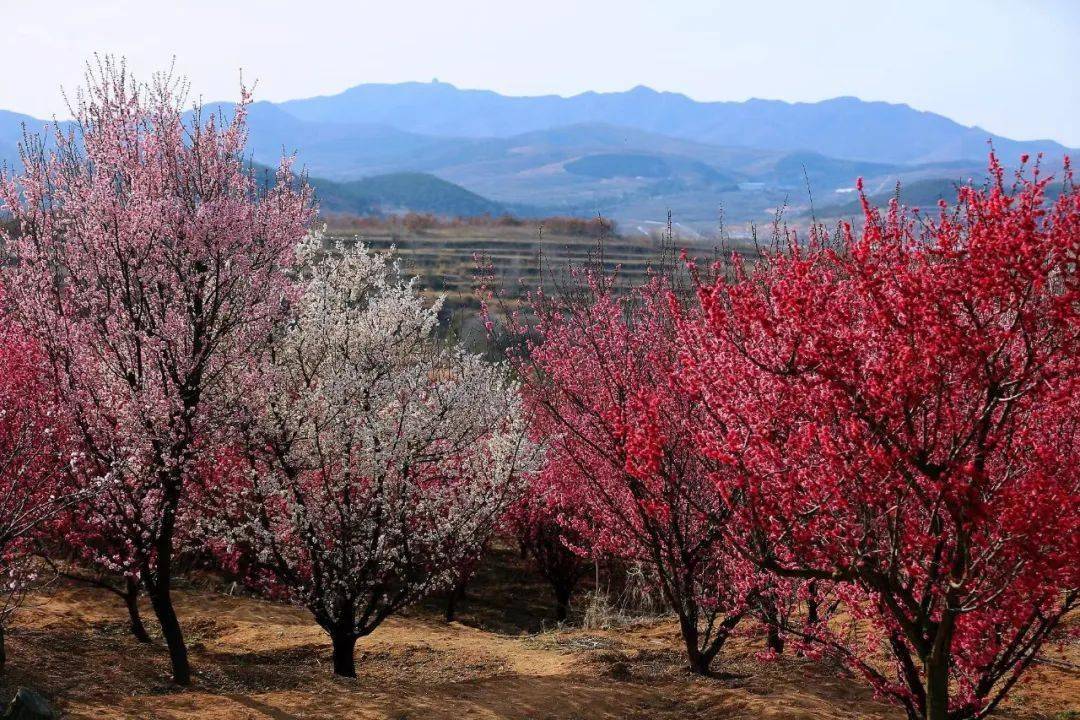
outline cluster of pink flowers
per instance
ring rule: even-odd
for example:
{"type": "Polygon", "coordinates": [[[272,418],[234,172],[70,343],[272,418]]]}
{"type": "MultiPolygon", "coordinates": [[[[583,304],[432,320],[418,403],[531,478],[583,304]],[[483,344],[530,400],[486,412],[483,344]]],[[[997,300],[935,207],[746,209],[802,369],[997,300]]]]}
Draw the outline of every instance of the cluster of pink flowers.
{"type": "Polygon", "coordinates": [[[390,614],[449,583],[459,565],[471,563],[520,491],[520,478],[535,452],[526,440],[516,387],[503,367],[438,341],[438,311],[390,260],[363,247],[331,247],[308,229],[315,214],[310,190],[284,160],[268,188],[244,165],[246,93],[230,118],[185,113],[180,83],[165,75],[144,86],[129,79],[122,64],[107,58],[90,67],[87,86],[73,106],[78,132],[25,143],[23,174],[0,177],[0,211],[11,215],[13,229],[1,239],[16,260],[4,269],[7,311],[28,339],[12,333],[0,351],[12,355],[3,380],[17,388],[0,421],[0,447],[33,467],[7,466],[8,495],[0,500],[0,534],[11,523],[12,540],[0,536],[0,562],[49,519],[43,543],[122,583],[135,634],[145,638],[136,599],[147,594],[169,649],[175,681],[186,685],[192,676],[183,634],[170,594],[178,563],[210,560],[259,588],[307,606],[333,639],[336,672],[353,675],[353,644],[390,614]],[[51,401],[75,462],[57,462],[39,436],[53,418],[32,408],[51,401]],[[56,500],[62,485],[37,480],[60,477],[80,490],[56,500]],[[77,497],[77,507],[57,518],[67,500],[77,497]]]}

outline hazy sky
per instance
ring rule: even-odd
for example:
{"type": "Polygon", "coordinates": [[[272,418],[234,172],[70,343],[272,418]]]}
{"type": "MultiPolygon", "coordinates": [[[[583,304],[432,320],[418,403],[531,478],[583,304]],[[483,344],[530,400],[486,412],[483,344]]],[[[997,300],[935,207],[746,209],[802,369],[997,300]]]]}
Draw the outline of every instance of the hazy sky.
{"type": "Polygon", "coordinates": [[[95,51],[122,54],[140,74],[168,66],[172,57],[206,100],[236,98],[241,67],[246,80],[258,79],[257,99],[281,100],[337,92],[357,83],[439,79],[462,87],[487,88],[510,94],[572,94],[586,90],[623,90],[638,84],[685,93],[700,100],[740,100],[753,97],[811,101],[842,95],[904,103],[1020,140],[1049,137],[1080,148],[1080,80],[1076,73],[1076,43],[1080,35],[1080,0],[907,0],[903,2],[827,0],[671,0],[651,2],[632,0],[377,0],[0,0],[0,107],[42,116],[64,115],[59,87],[73,88],[80,83],[83,61],[95,51]]]}

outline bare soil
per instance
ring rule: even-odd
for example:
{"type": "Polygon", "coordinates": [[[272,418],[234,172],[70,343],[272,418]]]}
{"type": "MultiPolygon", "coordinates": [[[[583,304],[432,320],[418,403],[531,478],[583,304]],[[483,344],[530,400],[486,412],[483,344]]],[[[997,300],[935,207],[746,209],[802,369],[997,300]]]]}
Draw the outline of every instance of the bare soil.
{"type": "MultiPolygon", "coordinates": [[[[8,665],[0,685],[5,701],[22,684],[38,689],[70,718],[133,718],[286,720],[336,718],[439,719],[526,718],[543,720],[601,718],[782,718],[812,720],[851,718],[901,718],[903,714],[874,700],[862,681],[829,664],[791,657],[764,663],[757,659],[761,639],[744,635],[732,641],[717,663],[723,677],[699,678],[685,671],[675,624],[665,618],[605,632],[551,627],[550,605],[544,586],[535,582],[509,549],[503,549],[475,582],[461,608],[460,622],[444,623],[438,600],[389,621],[357,644],[358,680],[332,677],[328,639],[302,609],[192,586],[176,594],[196,676],[188,690],[172,685],[163,642],[142,645],[128,635],[125,610],[117,598],[99,590],[61,583],[32,598],[8,632],[8,665]]],[[[1080,718],[1080,654],[1074,644],[1042,663],[998,716],[1017,720],[1080,718]]],[[[147,625],[154,626],[147,607],[147,625]]]]}

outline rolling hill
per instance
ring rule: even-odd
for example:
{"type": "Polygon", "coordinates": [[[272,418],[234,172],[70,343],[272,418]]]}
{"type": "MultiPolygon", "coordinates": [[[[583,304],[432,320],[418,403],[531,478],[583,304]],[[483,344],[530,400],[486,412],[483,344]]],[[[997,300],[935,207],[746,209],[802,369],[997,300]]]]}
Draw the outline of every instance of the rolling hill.
{"type": "MultiPolygon", "coordinates": [[[[362,168],[380,168],[382,163],[393,170],[409,163],[401,159],[454,146],[452,143],[376,126],[348,126],[312,124],[293,118],[270,103],[260,102],[249,106],[249,140],[247,149],[259,172],[269,171],[269,163],[283,154],[297,152],[300,145],[305,148],[301,161],[313,175],[309,179],[323,210],[355,214],[379,213],[384,214],[411,211],[447,216],[499,215],[507,213],[542,215],[545,209],[521,204],[509,204],[487,199],[456,184],[423,172],[390,172],[341,181],[315,176],[321,166],[319,150],[325,147],[326,154],[336,156],[352,148],[362,168]]],[[[51,122],[0,109],[0,164],[16,170],[20,166],[19,149],[24,127],[31,133],[49,133],[51,122]]],[[[202,112],[231,116],[235,106],[230,103],[215,103],[205,107],[202,112]]]]}
{"type": "MultiPolygon", "coordinates": [[[[410,212],[432,214],[443,218],[512,215],[528,217],[541,217],[548,214],[544,208],[531,206],[505,204],[490,200],[455,184],[426,173],[403,172],[375,175],[351,181],[337,181],[310,176],[306,178],[313,191],[321,212],[363,216],[368,215],[383,216],[398,215],[410,212]]],[[[252,169],[261,187],[265,188],[274,182],[274,170],[268,166],[253,162],[252,169]]]]}
{"type": "Polygon", "coordinates": [[[541,211],[521,213],[522,209],[489,200],[462,187],[428,174],[403,172],[379,175],[348,182],[335,182],[317,178],[309,178],[322,210],[355,214],[390,214],[408,211],[430,213],[435,215],[468,217],[487,214],[496,215],[512,213],[537,214],[541,211]]]}

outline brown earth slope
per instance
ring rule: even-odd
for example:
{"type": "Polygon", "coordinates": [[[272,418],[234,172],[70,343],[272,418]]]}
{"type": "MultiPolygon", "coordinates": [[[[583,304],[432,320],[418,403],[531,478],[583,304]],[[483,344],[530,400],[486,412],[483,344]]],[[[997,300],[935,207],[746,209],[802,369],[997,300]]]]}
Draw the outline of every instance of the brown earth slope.
{"type": "MultiPolygon", "coordinates": [[[[507,549],[476,582],[462,608],[462,622],[444,623],[435,602],[388,622],[357,644],[358,680],[342,680],[331,676],[327,639],[301,609],[191,587],[178,593],[178,610],[186,630],[196,674],[194,685],[186,691],[171,684],[163,644],[141,645],[128,636],[123,608],[116,598],[98,590],[60,584],[33,598],[9,632],[7,671],[0,681],[5,700],[19,684],[38,688],[70,718],[136,718],[290,720],[301,718],[477,719],[694,718],[901,718],[900,712],[875,702],[861,681],[828,664],[790,658],[763,664],[754,657],[761,644],[750,636],[733,641],[719,660],[730,679],[692,677],[683,668],[675,625],[666,619],[611,631],[560,629],[532,632],[542,626],[548,599],[507,549]]],[[[1080,676],[1072,650],[1062,664],[1041,666],[999,716],[1020,719],[1080,717],[1080,676]]]]}

